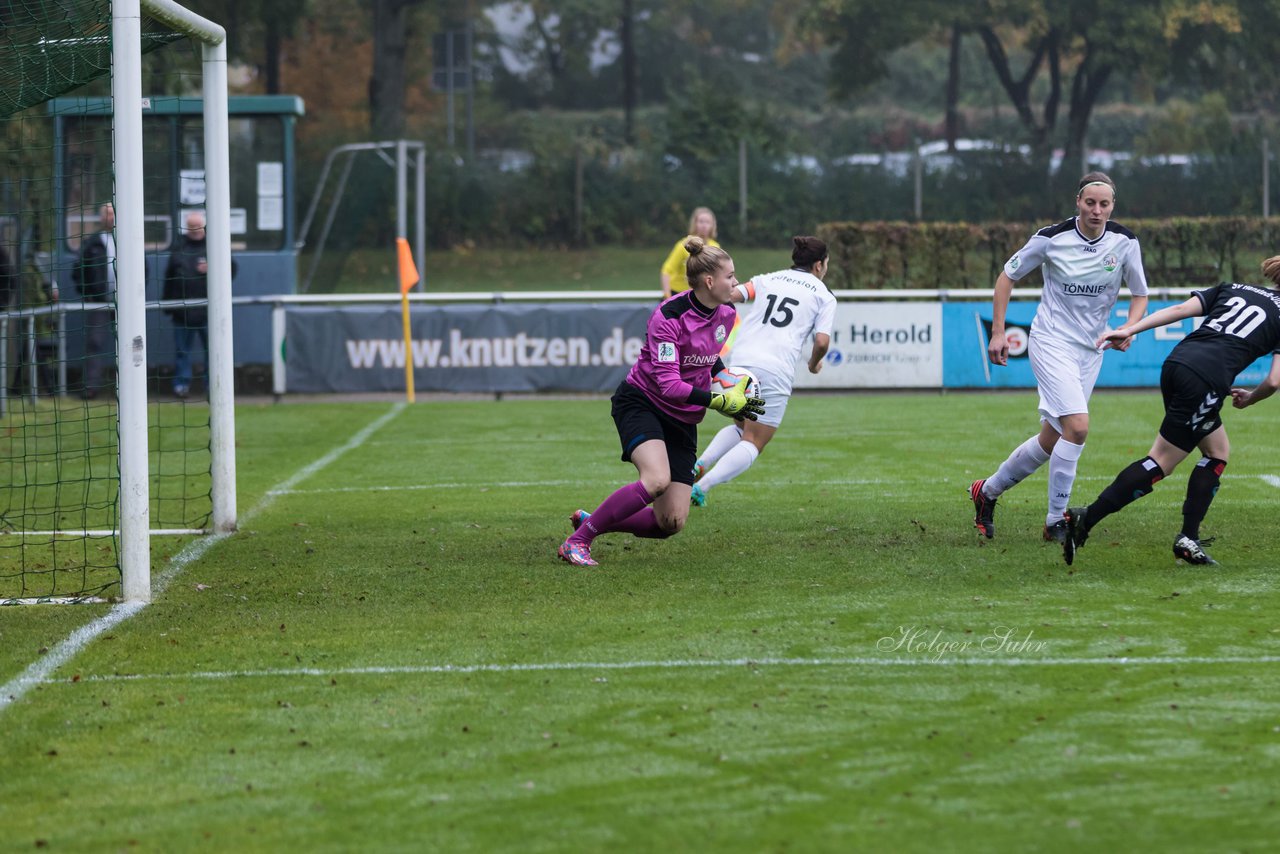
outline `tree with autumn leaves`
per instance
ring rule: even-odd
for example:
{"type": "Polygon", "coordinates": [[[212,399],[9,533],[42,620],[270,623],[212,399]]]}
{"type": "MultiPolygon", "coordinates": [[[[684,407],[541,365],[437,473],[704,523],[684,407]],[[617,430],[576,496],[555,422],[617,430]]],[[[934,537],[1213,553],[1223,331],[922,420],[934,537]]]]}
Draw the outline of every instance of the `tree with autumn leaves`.
{"type": "MultiPolygon", "coordinates": [[[[517,0],[507,3],[407,0],[210,0],[197,9],[227,24],[232,56],[252,78],[241,91],[296,93],[308,105],[298,138],[304,171],[314,167],[333,146],[355,141],[404,137],[440,140],[445,112],[443,93],[431,89],[432,35],[471,22],[477,37],[476,124],[480,147],[569,152],[598,136],[606,145],[655,147],[701,180],[735,159],[743,138],[763,157],[786,158],[793,146],[823,145],[845,106],[875,103],[898,124],[878,138],[904,144],[936,124],[928,116],[945,103],[943,133],[953,142],[976,114],[974,102],[1004,103],[990,138],[1032,150],[1028,175],[1043,175],[1043,188],[1021,183],[1043,208],[1060,196],[1076,169],[1050,170],[1057,149],[1065,163],[1080,163],[1098,107],[1127,95],[1149,106],[1180,96],[1168,122],[1149,124],[1176,151],[1182,141],[1203,141],[1199,104],[1227,116],[1272,116],[1280,86],[1270,55],[1280,29],[1280,0],[1149,0],[1116,6],[1097,0],[912,0],[709,0],[689,5],[660,0],[517,0]],[[885,102],[884,90],[901,92],[906,103],[885,102]],[[895,83],[905,73],[926,86],[895,83]],[[646,111],[638,129],[633,123],[637,109],[646,111]]],[[[876,138],[849,125],[831,144],[850,152],[876,138]]],[[[1233,132],[1209,139],[1220,152],[1233,132]]]]}
{"type": "Polygon", "coordinates": [[[1054,146],[1064,146],[1063,162],[1080,162],[1090,121],[1109,84],[1119,78],[1143,80],[1155,88],[1168,81],[1215,91],[1231,90],[1239,109],[1273,108],[1277,81],[1270,53],[1280,26],[1280,4],[1271,0],[1159,0],[1118,4],[1094,0],[986,0],[961,4],[952,0],[919,0],[908,5],[892,0],[802,0],[803,11],[788,32],[793,41],[817,42],[831,49],[831,83],[836,94],[851,95],[873,85],[887,74],[886,57],[902,47],[930,39],[949,39],[952,55],[946,93],[949,140],[955,140],[955,107],[962,85],[956,58],[962,38],[978,38],[1037,158],[1047,164],[1054,146]]]}
{"type": "Polygon", "coordinates": [[[335,0],[207,0],[198,10],[228,27],[231,58],[253,70],[253,81],[247,88],[272,94],[283,92],[302,95],[311,106],[340,114],[338,125],[355,131],[350,113],[364,111],[366,131],[375,138],[398,138],[405,131],[405,111],[412,86],[409,78],[428,51],[432,29],[443,10],[439,4],[427,5],[424,0],[362,0],[358,2],[335,0]]]}
{"type": "Polygon", "coordinates": [[[966,87],[957,58],[962,43],[978,41],[1027,142],[1045,157],[1054,146],[1066,147],[1068,161],[1079,156],[1094,110],[1116,80],[1146,80],[1154,88],[1173,83],[1229,92],[1237,110],[1273,105],[1278,82],[1269,57],[1280,28],[1278,0],[1156,0],[1118,5],[1097,0],[979,0],[975,2],[871,0],[716,0],[690,5],[657,0],[528,0],[513,3],[407,0],[208,0],[192,6],[228,26],[232,56],[256,71],[253,90],[302,94],[316,110],[363,111],[367,132],[380,139],[403,134],[407,116],[436,103],[428,86],[432,34],[470,19],[476,26],[482,46],[482,75],[494,95],[515,110],[538,104],[566,109],[623,108],[629,117],[639,103],[667,103],[691,78],[733,80],[756,101],[793,102],[782,75],[754,74],[755,68],[786,69],[812,56],[822,61],[805,69],[822,72],[833,103],[859,98],[887,74],[889,56],[917,44],[945,41],[953,54],[944,94],[951,136],[956,133],[955,108],[966,87]],[[499,8],[522,15],[523,30],[503,33],[492,27],[484,12],[499,8]]]}

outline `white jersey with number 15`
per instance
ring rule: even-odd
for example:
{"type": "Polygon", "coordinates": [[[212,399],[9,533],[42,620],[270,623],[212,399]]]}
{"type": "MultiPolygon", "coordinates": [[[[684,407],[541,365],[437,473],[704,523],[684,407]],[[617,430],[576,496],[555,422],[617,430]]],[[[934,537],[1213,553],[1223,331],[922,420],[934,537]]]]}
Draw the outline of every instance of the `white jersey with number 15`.
{"type": "Polygon", "coordinates": [[[759,276],[740,286],[746,295],[747,303],[738,308],[740,322],[735,342],[726,362],[735,367],[747,368],[758,374],[767,372],[789,388],[801,357],[807,358],[806,346],[816,332],[831,335],[837,301],[820,279],[806,271],[787,269],[759,276]]]}

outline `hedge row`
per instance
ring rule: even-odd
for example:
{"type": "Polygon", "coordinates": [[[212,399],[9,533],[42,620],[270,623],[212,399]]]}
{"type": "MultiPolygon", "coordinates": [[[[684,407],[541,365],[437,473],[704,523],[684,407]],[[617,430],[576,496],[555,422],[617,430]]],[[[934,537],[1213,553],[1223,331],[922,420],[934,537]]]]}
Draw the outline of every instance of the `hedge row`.
{"type": "MultiPolygon", "coordinates": [[[[1006,260],[1034,233],[1034,228],[1023,223],[984,223],[837,222],[819,225],[818,233],[829,245],[832,263],[828,284],[836,289],[990,288],[1006,260]]],[[[1124,224],[1140,237],[1148,281],[1152,286],[1171,287],[1210,284],[1223,280],[1250,281],[1259,280],[1258,261],[1275,253],[1268,241],[1280,235],[1280,221],[1255,217],[1208,217],[1124,220],[1124,224]]]]}

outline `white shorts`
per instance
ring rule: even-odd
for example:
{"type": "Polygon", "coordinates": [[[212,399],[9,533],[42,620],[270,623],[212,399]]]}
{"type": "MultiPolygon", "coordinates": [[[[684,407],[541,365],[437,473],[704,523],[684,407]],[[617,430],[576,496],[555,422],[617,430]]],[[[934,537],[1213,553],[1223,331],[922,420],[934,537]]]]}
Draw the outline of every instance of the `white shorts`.
{"type": "Polygon", "coordinates": [[[1061,434],[1061,416],[1088,413],[1088,403],[1102,365],[1103,352],[1095,350],[1087,350],[1075,344],[1034,336],[1030,338],[1028,354],[1039,392],[1039,410],[1042,420],[1050,424],[1061,434]]]}
{"type": "Polygon", "coordinates": [[[757,378],[760,388],[760,395],[765,401],[765,413],[758,417],[758,423],[776,428],[781,425],[792,390],[792,380],[788,377],[784,382],[771,373],[753,368],[740,368],[735,366],[728,369],[733,372],[748,371],[757,378]]]}

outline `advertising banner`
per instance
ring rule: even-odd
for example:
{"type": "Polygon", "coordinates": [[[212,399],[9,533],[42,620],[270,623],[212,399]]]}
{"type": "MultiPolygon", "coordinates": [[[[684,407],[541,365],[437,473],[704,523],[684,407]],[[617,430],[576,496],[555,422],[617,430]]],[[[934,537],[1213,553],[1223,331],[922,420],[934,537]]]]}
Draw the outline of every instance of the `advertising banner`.
{"type": "Polygon", "coordinates": [[[937,303],[842,302],[837,305],[831,345],[821,372],[815,376],[807,370],[809,345],[803,350],[795,381],[796,388],[939,388],[943,381],[943,327],[941,305],[937,303]]]}
{"type": "MultiPolygon", "coordinates": [[[[1039,301],[1011,301],[1006,314],[1006,334],[1009,345],[1008,367],[993,365],[986,356],[993,310],[990,303],[949,302],[943,305],[944,381],[947,388],[1034,388],[1036,384],[1027,353],[1028,334],[1039,301]]],[[[1140,334],[1125,353],[1108,349],[1095,387],[1159,387],[1162,364],[1175,345],[1197,327],[1204,318],[1196,317],[1140,334]]],[[[1266,376],[1271,358],[1265,357],[1246,369],[1237,379],[1240,384],[1252,386],[1266,376]]],[[[1117,301],[1109,326],[1118,328],[1128,316],[1129,302],[1117,301]]],[[[1179,302],[1152,300],[1147,313],[1179,302]]]]}
{"type": "MultiPolygon", "coordinates": [[[[570,302],[413,305],[410,352],[406,355],[398,306],[290,306],[285,310],[284,391],[305,393],[403,391],[405,358],[412,360],[416,388],[427,391],[491,393],[537,391],[611,392],[638,356],[653,302],[575,303],[570,302]]],[[[1027,351],[1028,334],[1038,301],[1011,301],[1005,322],[1010,348],[1008,367],[993,365],[986,359],[992,312],[990,302],[841,302],[837,308],[831,346],[819,375],[808,373],[806,344],[795,379],[797,389],[944,388],[1035,388],[1027,351]]],[[[1199,317],[1141,334],[1127,352],[1106,352],[1097,387],[1158,387],[1162,363],[1176,344],[1199,325],[1199,317]]],[[[1266,377],[1271,358],[1263,357],[1240,374],[1238,383],[1252,387],[1266,377]]],[[[1119,302],[1113,311],[1112,328],[1123,324],[1129,303],[1119,302]]],[[[1153,300],[1149,312],[1176,303],[1153,300]]]]}
{"type": "MultiPolygon", "coordinates": [[[[561,303],[412,306],[410,357],[417,390],[484,393],[547,390],[606,392],[616,387],[638,355],[653,302],[636,303],[586,304],[561,303]]],[[[399,306],[291,307],[285,312],[286,391],[303,393],[404,391],[406,354],[399,306]]]]}

